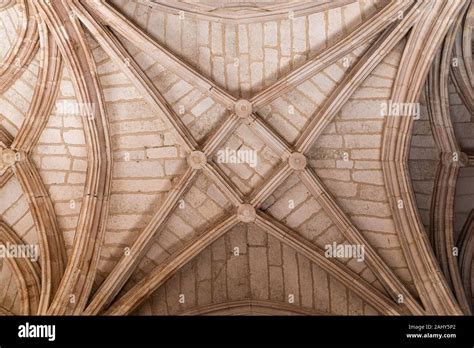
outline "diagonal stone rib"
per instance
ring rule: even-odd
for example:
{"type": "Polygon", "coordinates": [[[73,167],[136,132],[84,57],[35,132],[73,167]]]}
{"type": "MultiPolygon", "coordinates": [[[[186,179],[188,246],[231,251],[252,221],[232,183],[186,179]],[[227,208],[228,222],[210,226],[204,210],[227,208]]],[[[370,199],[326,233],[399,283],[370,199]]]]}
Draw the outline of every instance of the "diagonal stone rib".
{"type": "Polygon", "coordinates": [[[161,227],[163,227],[175,208],[179,200],[191,186],[199,171],[188,168],[181,178],[170,191],[162,204],[143,231],[141,233],[130,248],[130,254],[123,256],[96,292],[92,300],[83,313],[89,315],[97,314],[112,301],[129,278],[138,265],[143,256],[148,250],[161,227]]]}
{"type": "Polygon", "coordinates": [[[24,121],[19,131],[12,144],[12,149],[24,152],[29,153],[36,144],[49,119],[50,115],[54,108],[54,104],[58,95],[62,65],[62,59],[57,45],[54,41],[44,21],[40,18],[38,23],[40,38],[40,60],[39,75],[35,87],[31,102],[24,121]]]}
{"type": "Polygon", "coordinates": [[[184,10],[187,16],[202,19],[209,21],[218,21],[227,24],[249,24],[257,21],[264,22],[264,21],[285,19],[289,17],[289,12],[292,11],[295,18],[302,16],[325,11],[334,8],[338,8],[352,3],[356,0],[320,0],[304,1],[300,3],[288,1],[276,2],[270,2],[259,4],[259,11],[241,13],[237,10],[235,13],[215,11],[215,7],[209,7],[201,1],[201,6],[198,1],[186,2],[178,0],[155,1],[151,2],[148,0],[137,0],[138,2],[158,11],[165,11],[174,13],[178,10],[184,10]]]}
{"type": "Polygon", "coordinates": [[[10,148],[12,143],[14,139],[14,138],[10,133],[4,126],[0,124],[0,142],[2,142],[6,147],[10,148]]]}
{"type": "Polygon", "coordinates": [[[249,203],[253,206],[257,208],[287,179],[293,171],[286,160],[274,170],[272,174],[268,179],[264,180],[262,184],[252,192],[249,198],[249,203]]]}
{"type": "Polygon", "coordinates": [[[413,5],[413,1],[393,1],[364,23],[362,23],[358,28],[329,48],[289,74],[268,87],[251,98],[254,108],[258,109],[270,103],[284,94],[294,88],[351,52],[358,47],[363,45],[369,42],[390,25],[392,21],[396,20],[399,13],[404,11],[413,5]]]}
{"type": "Polygon", "coordinates": [[[318,137],[320,135],[353,93],[375,68],[392,50],[406,34],[407,32],[419,17],[418,11],[427,5],[422,3],[417,3],[398,25],[393,25],[383,33],[377,40],[352,68],[324,103],[319,111],[312,117],[310,122],[307,127],[298,140],[295,147],[298,152],[305,153],[309,150],[318,137]]]}
{"type": "Polygon", "coordinates": [[[0,307],[0,315],[3,316],[14,316],[15,314],[6,309],[2,307],[0,307]]]}
{"type": "Polygon", "coordinates": [[[466,13],[462,34],[462,53],[465,64],[466,71],[470,81],[471,89],[474,88],[474,80],[473,51],[473,47],[472,42],[474,39],[472,32],[474,31],[474,5],[472,2],[472,0],[466,13]]]}
{"type": "Polygon", "coordinates": [[[188,241],[178,250],[129,290],[125,294],[112,304],[110,308],[104,313],[107,315],[125,315],[129,314],[140,304],[145,300],[157,289],[162,285],[178,271],[224,234],[239,223],[238,219],[234,214],[218,222],[203,233],[188,241]]]}
{"type": "MultiPolygon", "coordinates": [[[[370,73],[375,67],[389,52],[400,40],[411,26],[418,15],[417,10],[426,7],[426,5],[416,5],[399,25],[394,29],[390,30],[386,30],[369,51],[365,53],[358,63],[353,67],[350,73],[331,95],[317,114],[313,116],[312,120],[296,144],[296,152],[302,152],[309,150],[313,143],[343,105],[357,87],[370,73]],[[368,64],[371,67],[366,71],[368,64]],[[357,83],[353,80],[357,77],[357,83]]],[[[287,166],[283,165],[276,168],[271,178],[251,195],[251,200],[256,199],[253,197],[260,197],[253,203],[258,204],[264,201],[269,194],[289,175],[287,166]]],[[[266,131],[264,126],[261,131],[266,131]]]]}
{"type": "MultiPolygon", "coordinates": [[[[24,257],[6,257],[5,260],[9,265],[13,273],[19,288],[19,292],[21,311],[22,311],[21,315],[36,315],[40,299],[40,295],[41,283],[39,274],[40,272],[39,266],[28,258],[24,257]]],[[[19,246],[24,245],[24,243],[21,239],[9,225],[0,219],[0,243],[3,244],[10,243],[8,244],[19,246]]]]}
{"type": "Polygon", "coordinates": [[[146,75],[127,51],[122,44],[111,31],[96,21],[87,11],[81,3],[76,3],[71,3],[71,7],[75,12],[81,21],[99,43],[102,48],[129,79],[144,98],[155,111],[164,116],[164,120],[168,127],[172,128],[175,132],[179,141],[186,147],[188,151],[193,151],[199,146],[181,119],[158,90],[150,79],[146,75]]]}
{"type": "Polygon", "coordinates": [[[421,315],[425,312],[420,305],[414,298],[393,272],[380,257],[345,213],[344,213],[331,196],[315,173],[307,167],[304,171],[298,172],[298,176],[335,224],[347,239],[351,243],[364,246],[366,263],[383,285],[395,299],[400,295],[403,295],[404,303],[413,315],[421,315]]]}
{"type": "Polygon", "coordinates": [[[176,315],[183,316],[221,315],[225,316],[232,315],[247,315],[247,313],[251,313],[251,315],[260,315],[263,313],[270,316],[294,314],[294,315],[315,316],[321,316],[330,315],[330,313],[325,312],[311,308],[304,307],[300,305],[274,301],[276,300],[265,300],[246,299],[242,300],[233,300],[212,304],[207,304],[181,311],[176,315]]]}
{"type": "Polygon", "coordinates": [[[47,3],[43,2],[35,3],[40,14],[47,24],[71,73],[74,88],[79,102],[91,106],[93,114],[89,115],[83,110],[83,121],[88,157],[88,162],[83,199],[71,255],[57,292],[48,311],[49,315],[72,314],[78,314],[82,312],[90,295],[98,263],[103,236],[105,231],[110,191],[110,182],[112,166],[111,146],[109,135],[109,126],[102,94],[99,85],[95,63],[92,54],[86,44],[83,30],[76,18],[70,15],[71,11],[66,0],[47,3]]]}
{"type": "Polygon", "coordinates": [[[34,16],[36,13],[32,0],[20,0],[19,3],[22,9],[24,20],[21,26],[19,35],[13,47],[0,65],[0,94],[3,94],[18,78],[23,72],[25,68],[33,59],[39,47],[37,24],[34,16]]]}
{"type": "Polygon", "coordinates": [[[240,125],[241,119],[233,112],[229,117],[228,116],[221,126],[217,128],[214,132],[203,145],[202,150],[208,157],[212,156],[217,149],[230,137],[236,128],[240,125]]]}
{"type": "Polygon", "coordinates": [[[260,227],[279,240],[299,253],[318,265],[359,296],[365,301],[382,313],[388,315],[398,315],[405,314],[404,310],[396,304],[394,300],[388,298],[365,280],[339,261],[325,257],[324,251],[297,233],[282,224],[272,217],[262,212],[257,212],[256,225],[260,227]]]}
{"type": "Polygon", "coordinates": [[[223,173],[222,169],[217,166],[213,161],[208,161],[203,168],[204,174],[219,187],[232,203],[236,206],[241,205],[244,201],[244,195],[240,191],[238,187],[223,173]]]}
{"type": "Polygon", "coordinates": [[[223,143],[230,137],[235,129],[243,122],[258,136],[259,136],[271,147],[278,153],[282,153],[282,157],[285,158],[291,154],[291,146],[263,120],[262,120],[260,116],[254,113],[247,120],[240,118],[235,112],[230,115],[218,129],[216,129],[203,146],[203,151],[207,156],[211,156],[219,147],[223,143]]]}
{"type": "Polygon", "coordinates": [[[10,169],[12,168],[7,168],[7,169],[3,171],[3,172],[0,176],[0,188],[4,187],[5,185],[13,176],[14,175],[12,170],[10,169]]]}
{"type": "Polygon", "coordinates": [[[5,0],[4,2],[3,0],[1,4],[0,2],[0,11],[3,11],[8,9],[16,4],[16,1],[14,0],[5,0]]]}
{"type": "Polygon", "coordinates": [[[228,105],[231,103],[227,104],[228,105]]]}
{"type": "Polygon", "coordinates": [[[104,1],[101,0],[97,1],[90,1],[83,3],[89,10],[104,21],[105,23],[123,36],[127,38],[149,55],[171,69],[188,82],[194,84],[201,90],[220,103],[228,108],[232,108],[236,99],[224,90],[198,72],[184,61],[176,56],[147,35],[140,28],[129,21],[109,4],[104,1]]]}
{"type": "Polygon", "coordinates": [[[257,114],[252,114],[252,121],[248,122],[248,126],[270,146],[276,152],[281,154],[282,159],[285,160],[291,155],[292,151],[291,147],[284,138],[277,133],[270,125],[257,114]]]}
{"type": "Polygon", "coordinates": [[[454,202],[456,190],[456,184],[460,168],[459,164],[453,163],[452,160],[453,153],[442,153],[434,181],[430,215],[430,226],[433,248],[447,283],[453,291],[460,306],[465,314],[471,314],[471,310],[469,304],[462,282],[458,262],[458,257],[454,255],[453,251],[455,247],[454,234],[454,202]]]}
{"type": "MultiPolygon", "coordinates": [[[[2,143],[5,148],[10,148],[12,143],[14,139],[7,129],[5,129],[0,123],[0,143],[2,143]]],[[[3,172],[0,176],[0,188],[2,188],[10,179],[13,175],[13,171],[10,167],[5,170],[3,170],[3,172]]],[[[3,156],[0,154],[0,170],[1,170],[3,163],[3,156]]],[[[0,147],[0,152],[1,154],[2,148],[2,147],[0,147]]]]}

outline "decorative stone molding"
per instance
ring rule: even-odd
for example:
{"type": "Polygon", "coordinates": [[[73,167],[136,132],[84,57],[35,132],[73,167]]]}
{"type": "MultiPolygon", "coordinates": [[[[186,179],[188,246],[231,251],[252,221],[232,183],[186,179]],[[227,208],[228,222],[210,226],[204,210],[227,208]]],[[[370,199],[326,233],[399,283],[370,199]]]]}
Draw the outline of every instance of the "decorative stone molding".
{"type": "Polygon", "coordinates": [[[4,167],[13,167],[17,160],[17,152],[11,149],[7,148],[8,149],[0,149],[0,153],[1,157],[0,161],[0,165],[4,167]]]}
{"type": "MultiPolygon", "coordinates": [[[[10,266],[11,271],[12,271],[19,290],[19,295],[21,312],[20,315],[36,315],[40,299],[40,290],[41,286],[40,275],[40,269],[38,264],[25,257],[8,257],[4,259],[10,266]]],[[[21,239],[9,225],[1,219],[0,221],[0,243],[3,244],[9,243],[13,245],[23,245],[24,243],[21,239]]]]}
{"type": "Polygon", "coordinates": [[[191,315],[247,315],[258,314],[275,316],[276,315],[306,315],[310,316],[313,315],[322,316],[327,315],[327,313],[307,308],[293,304],[288,304],[279,302],[256,300],[241,300],[237,301],[227,302],[222,303],[202,306],[189,310],[181,311],[178,315],[190,316],[191,315]]]}
{"type": "Polygon", "coordinates": [[[12,48],[4,58],[0,67],[0,94],[2,94],[18,79],[20,75],[32,60],[39,48],[38,31],[35,16],[37,14],[33,0],[18,0],[18,5],[21,10],[22,21],[17,39],[12,48]]]}
{"type": "Polygon", "coordinates": [[[6,165],[3,160],[3,153],[4,149],[7,149],[11,147],[11,144],[14,138],[1,124],[0,126],[0,188],[2,188],[9,180],[13,175],[13,172],[10,166],[6,165]]]}
{"type": "Polygon", "coordinates": [[[307,164],[307,160],[305,156],[301,153],[295,152],[289,157],[288,162],[289,165],[291,169],[297,171],[301,171],[305,169],[307,164]]]}
{"type": "Polygon", "coordinates": [[[446,167],[455,167],[459,168],[469,166],[469,161],[470,163],[469,157],[466,153],[459,150],[456,150],[452,152],[441,152],[440,155],[440,164],[446,167]]]}
{"type": "Polygon", "coordinates": [[[256,213],[255,209],[252,205],[248,204],[243,204],[239,206],[237,210],[237,214],[239,221],[246,223],[254,222],[256,217],[256,213]]]}
{"type": "MultiPolygon", "coordinates": [[[[415,282],[416,287],[427,313],[458,315],[462,312],[440,271],[431,249],[429,241],[417,213],[406,164],[411,137],[410,132],[413,125],[413,117],[390,117],[385,125],[382,154],[384,177],[388,193],[392,199],[391,206],[402,249],[415,282]],[[398,208],[397,200],[402,200],[404,204],[403,209],[398,208]]],[[[408,103],[417,102],[437,48],[440,46],[453,22],[452,18],[456,18],[466,2],[434,2],[432,8],[424,10],[426,14],[417,21],[409,36],[402,58],[391,100],[398,102],[408,103]],[[423,54],[414,54],[414,52],[423,52],[423,54]]]]}
{"type": "Polygon", "coordinates": [[[150,274],[139,282],[123,296],[113,304],[105,313],[108,315],[122,315],[129,314],[145,299],[156,289],[172,276],[176,272],[196,256],[203,250],[238,223],[238,219],[234,215],[219,222],[212,227],[188,242],[174,254],[158,267],[153,270],[150,274]]]}
{"type": "Polygon", "coordinates": [[[459,265],[462,282],[466,294],[466,298],[469,304],[472,308],[474,297],[474,293],[472,287],[472,270],[474,259],[474,210],[472,210],[465,222],[464,226],[458,239],[459,257],[459,265]]]}
{"type": "MultiPolygon", "coordinates": [[[[358,290],[353,277],[347,269],[328,267],[321,259],[312,254],[310,259],[325,264],[328,271],[383,313],[397,314],[408,311],[417,315],[424,312],[407,291],[403,291],[403,286],[393,280],[394,275],[388,267],[376,266],[376,259],[369,258],[368,266],[379,269],[373,273],[379,276],[382,283],[389,284],[394,293],[394,297],[402,293],[407,294],[408,301],[407,308],[395,308],[391,300],[386,298],[377,300],[380,296],[368,288],[358,290]]],[[[401,39],[416,20],[419,15],[415,10],[424,5],[418,4],[401,23],[398,28],[385,32],[354,68],[354,75],[349,76],[346,81],[350,87],[344,91],[343,99],[348,98],[358,85],[363,82],[370,72],[401,39]]],[[[147,52],[152,51],[158,54],[168,54],[164,49],[147,37],[138,29],[132,26],[118,13],[107,4],[101,2],[85,5],[99,18],[120,31],[127,27],[127,35],[132,34],[138,46],[147,52]]],[[[100,313],[117,293],[137,263],[129,258],[119,264],[103,284],[85,313],[90,314],[100,313]]],[[[154,277],[149,277],[114,302],[106,314],[120,314],[129,313],[155,289],[161,284],[163,272],[156,268],[154,277]]],[[[170,55],[166,57],[175,61],[176,72],[182,76],[186,76],[202,88],[212,91],[210,95],[228,107],[230,103],[235,103],[226,91],[214,86],[209,87],[210,82],[182,62],[170,55]]],[[[220,169],[210,161],[204,167],[204,173],[221,189],[237,208],[243,203],[243,196],[220,169]]],[[[288,159],[294,151],[282,138],[257,115],[253,114],[252,129],[276,149],[283,152],[283,158],[288,159]]],[[[272,175],[269,181],[249,195],[251,206],[255,207],[266,199],[274,187],[291,173],[292,169],[288,163],[283,163],[272,175]]],[[[234,112],[224,122],[222,126],[206,141],[203,152],[209,156],[224,140],[228,138],[238,123],[239,116],[234,112]]],[[[310,146],[315,140],[320,131],[342,105],[344,101],[338,102],[334,108],[331,103],[340,98],[341,90],[337,89],[330,98],[324,115],[318,114],[323,120],[310,125],[310,135],[306,137],[305,146],[310,146]]],[[[369,25],[363,25],[357,35],[365,35],[368,39],[390,25],[386,20],[377,20],[369,25]],[[360,34],[367,29],[368,33],[360,34]]],[[[409,5],[396,2],[383,9],[384,15],[395,18],[400,8],[409,5]]],[[[285,76],[268,89],[274,98],[282,92],[279,86],[288,84],[285,76]]],[[[317,71],[311,67],[306,67],[310,73],[297,77],[301,83],[317,71]]],[[[288,244],[304,254],[306,249],[297,243],[288,244]]],[[[319,61],[313,60],[319,70],[332,63],[326,60],[322,66],[319,61]]],[[[141,253],[148,248],[142,243],[136,250],[141,253]]],[[[168,262],[173,263],[180,255],[171,255],[168,262]]],[[[272,228],[277,235],[280,230],[270,221],[272,228]]],[[[340,45],[338,50],[347,49],[347,46],[340,45]]],[[[267,221],[267,217],[259,217],[259,221],[267,221]]],[[[201,239],[199,237],[194,243],[199,244],[201,239]]],[[[365,282],[359,276],[357,282],[365,282]]]]}
{"type": "Polygon", "coordinates": [[[0,11],[3,11],[15,5],[17,1],[15,0],[4,0],[0,2],[0,11]]]}
{"type": "Polygon", "coordinates": [[[75,233],[82,238],[74,238],[73,249],[60,284],[48,310],[49,315],[76,314],[82,313],[89,299],[97,269],[103,236],[105,231],[111,185],[112,165],[111,142],[109,136],[109,124],[103,97],[98,80],[97,69],[90,50],[85,43],[85,34],[77,18],[70,16],[71,10],[69,1],[63,0],[48,3],[42,2],[34,2],[40,15],[53,35],[72,78],[76,96],[79,102],[94,106],[94,117],[88,117],[84,109],[82,116],[85,118],[83,123],[88,153],[88,162],[84,192],[84,197],[75,233]],[[74,304],[70,300],[71,296],[75,297],[74,304]]]}
{"type": "Polygon", "coordinates": [[[428,112],[436,145],[440,152],[440,161],[434,185],[431,206],[430,227],[434,250],[447,281],[454,293],[463,312],[470,315],[471,311],[462,284],[458,266],[458,258],[453,252],[455,246],[454,235],[454,203],[455,191],[459,168],[468,165],[470,159],[461,149],[456,137],[452,123],[449,105],[448,84],[453,48],[457,32],[462,24],[462,11],[446,35],[442,48],[435,58],[428,77],[427,88],[428,112]]]}
{"type": "Polygon", "coordinates": [[[278,4],[266,3],[257,1],[238,4],[234,3],[229,6],[223,6],[223,3],[219,1],[195,2],[185,2],[173,0],[163,0],[151,2],[147,0],[140,0],[138,1],[149,6],[156,11],[163,11],[183,16],[188,16],[221,23],[238,24],[280,19],[288,18],[291,10],[294,18],[308,14],[316,13],[343,6],[351,3],[355,0],[314,0],[307,2],[296,3],[286,2],[278,4]]]}
{"type": "MultiPolygon", "coordinates": [[[[402,197],[406,211],[393,210],[403,250],[419,294],[412,294],[368,242],[309,166],[306,155],[321,134],[358,87],[409,32],[409,38],[394,93],[396,100],[415,101],[437,45],[441,42],[461,6],[457,4],[436,2],[432,10],[427,2],[393,1],[346,36],[301,66],[245,100],[240,100],[150,37],[105,1],[75,2],[60,0],[48,4],[26,0],[21,3],[32,13],[38,10],[41,41],[41,60],[48,63],[42,68],[38,83],[49,86],[42,94],[37,88],[23,126],[10,148],[26,153],[25,161],[14,166],[24,192],[31,192],[31,210],[42,244],[41,289],[32,298],[29,289],[21,288],[23,308],[39,305],[38,314],[129,314],[172,276],[220,237],[239,223],[253,223],[316,264],[381,313],[389,315],[422,314],[459,314],[460,310],[441,276],[418,220],[405,166],[411,123],[405,120],[387,120],[384,144],[384,172],[390,197],[402,197]],[[127,77],[156,113],[160,115],[189,155],[187,159],[188,167],[169,191],[147,225],[138,235],[130,249],[130,254],[121,258],[95,293],[91,295],[108,212],[112,158],[108,119],[96,68],[85,40],[84,28],[90,31],[105,52],[127,77]],[[57,91],[62,59],[54,60],[54,56],[62,56],[70,71],[78,101],[96,105],[96,118],[83,121],[89,159],[84,200],[70,260],[66,266],[64,247],[56,222],[52,205],[40,176],[28,156],[45,126],[57,91]],[[348,241],[364,245],[367,253],[365,262],[386,292],[382,291],[341,262],[326,258],[322,249],[295,231],[261,211],[259,207],[292,173],[296,174],[314,198],[348,241]],[[123,288],[182,198],[199,174],[200,169],[236,208],[232,215],[216,222],[175,251],[137,283],[127,290],[123,288]],[[325,69],[356,49],[369,43],[370,47],[350,69],[307,124],[300,139],[292,146],[255,111],[268,104],[325,69]],[[230,111],[228,116],[217,129],[199,144],[177,114],[130,54],[112,30],[132,41],[139,48],[230,111]],[[252,131],[281,156],[281,164],[250,194],[244,195],[233,181],[212,159],[213,155],[241,123],[246,123],[252,131]],[[405,302],[399,305],[395,300],[401,293],[405,302]],[[71,294],[76,295],[76,304],[68,301],[71,294]],[[401,10],[405,17],[395,23],[401,10]]],[[[27,45],[13,50],[24,66],[38,45],[36,24],[28,19],[22,39],[31,38],[27,45]]],[[[310,4],[284,5],[273,7],[274,13],[262,13],[236,19],[267,18],[288,9],[302,10],[320,5],[335,6],[348,1],[331,2],[319,0],[310,4]]],[[[208,14],[199,6],[181,4],[198,16],[228,19],[222,9],[208,14]]],[[[0,90],[4,91],[17,76],[8,72],[0,78],[0,90]]],[[[459,165],[466,165],[468,156],[460,152],[459,165]]],[[[174,10],[169,2],[151,5],[174,10]]]]}
{"type": "Polygon", "coordinates": [[[252,114],[252,104],[247,100],[246,100],[240,99],[242,100],[238,100],[235,104],[234,111],[235,112],[237,116],[244,119],[250,117],[252,114]]]}
{"type": "Polygon", "coordinates": [[[399,315],[404,313],[403,309],[399,308],[394,300],[388,298],[366,281],[342,264],[324,256],[324,251],[312,243],[303,238],[300,234],[284,226],[269,215],[259,212],[256,221],[256,225],[260,227],[279,240],[283,243],[289,246],[320,266],[331,274],[339,274],[338,278],[341,282],[360,296],[365,299],[373,306],[382,313],[389,315],[399,315]]]}
{"type": "Polygon", "coordinates": [[[187,161],[189,165],[192,169],[202,169],[205,165],[207,162],[207,158],[205,154],[203,152],[199,151],[193,151],[188,155],[187,160],[187,161]]]}
{"type": "MultiPolygon", "coordinates": [[[[51,300],[58,287],[66,265],[67,259],[62,233],[58,227],[52,202],[39,174],[33,163],[29,158],[29,152],[36,144],[49,119],[49,116],[53,110],[59,87],[59,81],[62,68],[62,59],[57,45],[43,20],[38,19],[38,23],[40,39],[40,53],[41,69],[34,90],[31,102],[24,121],[21,126],[16,137],[11,143],[12,148],[19,151],[13,157],[21,159],[15,167],[14,171],[24,193],[28,198],[29,205],[39,238],[39,244],[41,255],[41,293],[38,314],[46,314],[51,300]]],[[[35,6],[30,5],[30,9],[36,11],[35,6]]]]}

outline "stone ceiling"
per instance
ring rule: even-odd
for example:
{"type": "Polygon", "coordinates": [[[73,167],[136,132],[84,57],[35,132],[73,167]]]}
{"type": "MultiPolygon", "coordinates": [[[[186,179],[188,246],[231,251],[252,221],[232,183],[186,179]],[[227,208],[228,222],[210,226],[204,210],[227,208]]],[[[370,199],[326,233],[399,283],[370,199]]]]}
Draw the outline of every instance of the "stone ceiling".
{"type": "Polygon", "coordinates": [[[196,315],[200,314],[297,315],[439,315],[470,314],[473,302],[474,200],[474,104],[472,74],[472,2],[465,0],[455,2],[367,0],[270,1],[44,1],[18,0],[0,4],[0,165],[0,243],[6,247],[31,247],[38,257],[0,257],[0,314],[99,315],[196,315]]]}

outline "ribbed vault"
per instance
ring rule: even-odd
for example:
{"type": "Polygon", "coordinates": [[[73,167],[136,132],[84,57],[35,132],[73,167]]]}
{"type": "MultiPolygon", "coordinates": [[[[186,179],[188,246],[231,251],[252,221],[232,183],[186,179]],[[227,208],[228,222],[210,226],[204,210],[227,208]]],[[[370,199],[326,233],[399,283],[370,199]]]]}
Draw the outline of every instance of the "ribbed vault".
{"type": "Polygon", "coordinates": [[[117,1],[8,1],[0,6],[3,64],[0,69],[0,203],[2,244],[38,244],[41,255],[37,264],[23,258],[11,258],[0,279],[16,285],[19,295],[12,299],[13,286],[0,287],[0,314],[99,315],[156,314],[179,315],[331,315],[470,315],[473,301],[473,172],[474,155],[472,27],[472,1],[367,1],[363,0],[259,2],[117,1]],[[394,106],[422,106],[419,115],[386,112],[394,106]],[[328,256],[330,246],[362,251],[361,255],[328,256]]]}

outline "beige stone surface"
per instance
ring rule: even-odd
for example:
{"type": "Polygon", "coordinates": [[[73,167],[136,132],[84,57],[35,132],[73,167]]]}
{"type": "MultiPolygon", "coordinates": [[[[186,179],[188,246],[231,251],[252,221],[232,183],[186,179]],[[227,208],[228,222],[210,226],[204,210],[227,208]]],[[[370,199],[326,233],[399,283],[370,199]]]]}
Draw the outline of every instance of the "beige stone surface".
{"type": "Polygon", "coordinates": [[[314,309],[321,313],[336,313],[344,315],[353,315],[368,314],[368,307],[360,298],[330,276],[316,265],[266,234],[245,224],[240,224],[206,250],[167,282],[165,286],[156,291],[135,313],[140,314],[151,314],[176,315],[200,306],[236,301],[245,299],[273,301],[277,303],[288,304],[293,308],[314,309]],[[260,242],[255,242],[255,234],[261,234],[260,242]],[[239,256],[235,256],[233,249],[239,247],[239,256]],[[221,255],[215,251],[224,249],[226,251],[221,255]],[[184,303],[179,302],[181,293],[184,297],[184,303]],[[291,294],[294,299],[294,303],[289,303],[291,294]],[[349,303],[348,298],[353,299],[349,303]]]}
{"type": "MultiPolygon", "coordinates": [[[[156,2],[115,0],[99,5],[97,13],[89,15],[91,4],[69,4],[79,15],[69,19],[83,23],[62,32],[46,24],[53,33],[48,39],[61,42],[62,67],[57,80],[39,86],[49,67],[41,58],[56,48],[37,38],[40,49],[24,64],[11,85],[0,75],[0,147],[4,153],[15,147],[28,129],[39,133],[30,150],[21,153],[39,173],[39,182],[30,174],[23,179],[14,162],[10,174],[0,169],[0,217],[25,244],[44,242],[44,218],[37,212],[46,212],[53,226],[57,222],[58,243],[70,262],[55,302],[39,314],[131,314],[148,315],[241,314],[354,315],[409,314],[461,314],[448,292],[459,294],[459,287],[441,272],[444,265],[430,239],[436,197],[433,193],[441,160],[430,102],[423,92],[419,100],[420,117],[402,130],[407,144],[388,138],[395,124],[380,111],[404,90],[405,61],[414,56],[422,63],[426,55],[405,45],[411,32],[404,33],[401,28],[425,23],[411,18],[395,22],[392,42],[380,33],[389,24],[382,11],[402,4],[385,0],[358,0],[340,7],[338,2],[321,9],[310,2],[291,1],[266,10],[249,1],[238,12],[232,3],[213,10],[191,1],[156,2]],[[394,193],[397,183],[384,151],[395,146],[408,172],[401,194],[411,199],[400,202],[394,193]],[[350,255],[331,257],[324,253],[331,245],[366,248],[361,261],[350,255]],[[56,81],[59,87],[50,115],[34,114],[56,81]],[[81,301],[60,309],[60,304],[71,290],[79,290],[81,301]],[[367,36],[364,27],[371,17],[379,26],[376,34],[367,36]],[[82,240],[89,221],[98,240],[82,240]],[[413,219],[401,221],[398,209],[406,209],[413,219]],[[43,194],[28,190],[44,184],[43,194]],[[91,288],[76,280],[86,276],[91,288]],[[352,42],[337,44],[353,34],[352,42]],[[94,114],[88,119],[83,112],[93,110],[94,114]],[[401,293],[406,302],[395,302],[401,293]],[[90,55],[90,62],[77,62],[90,55]]],[[[456,242],[474,206],[473,139],[474,121],[469,109],[450,76],[445,100],[457,145],[470,158],[453,181],[452,242],[456,242]]],[[[19,4],[0,11],[0,59],[2,63],[14,46],[24,24],[19,4]]],[[[5,260],[0,259],[0,308],[19,314],[26,299],[20,299],[17,277],[5,260]]],[[[51,255],[41,255],[41,261],[60,261],[53,246],[51,255]]],[[[419,15],[430,19],[431,13],[424,9],[419,15]]]]}

